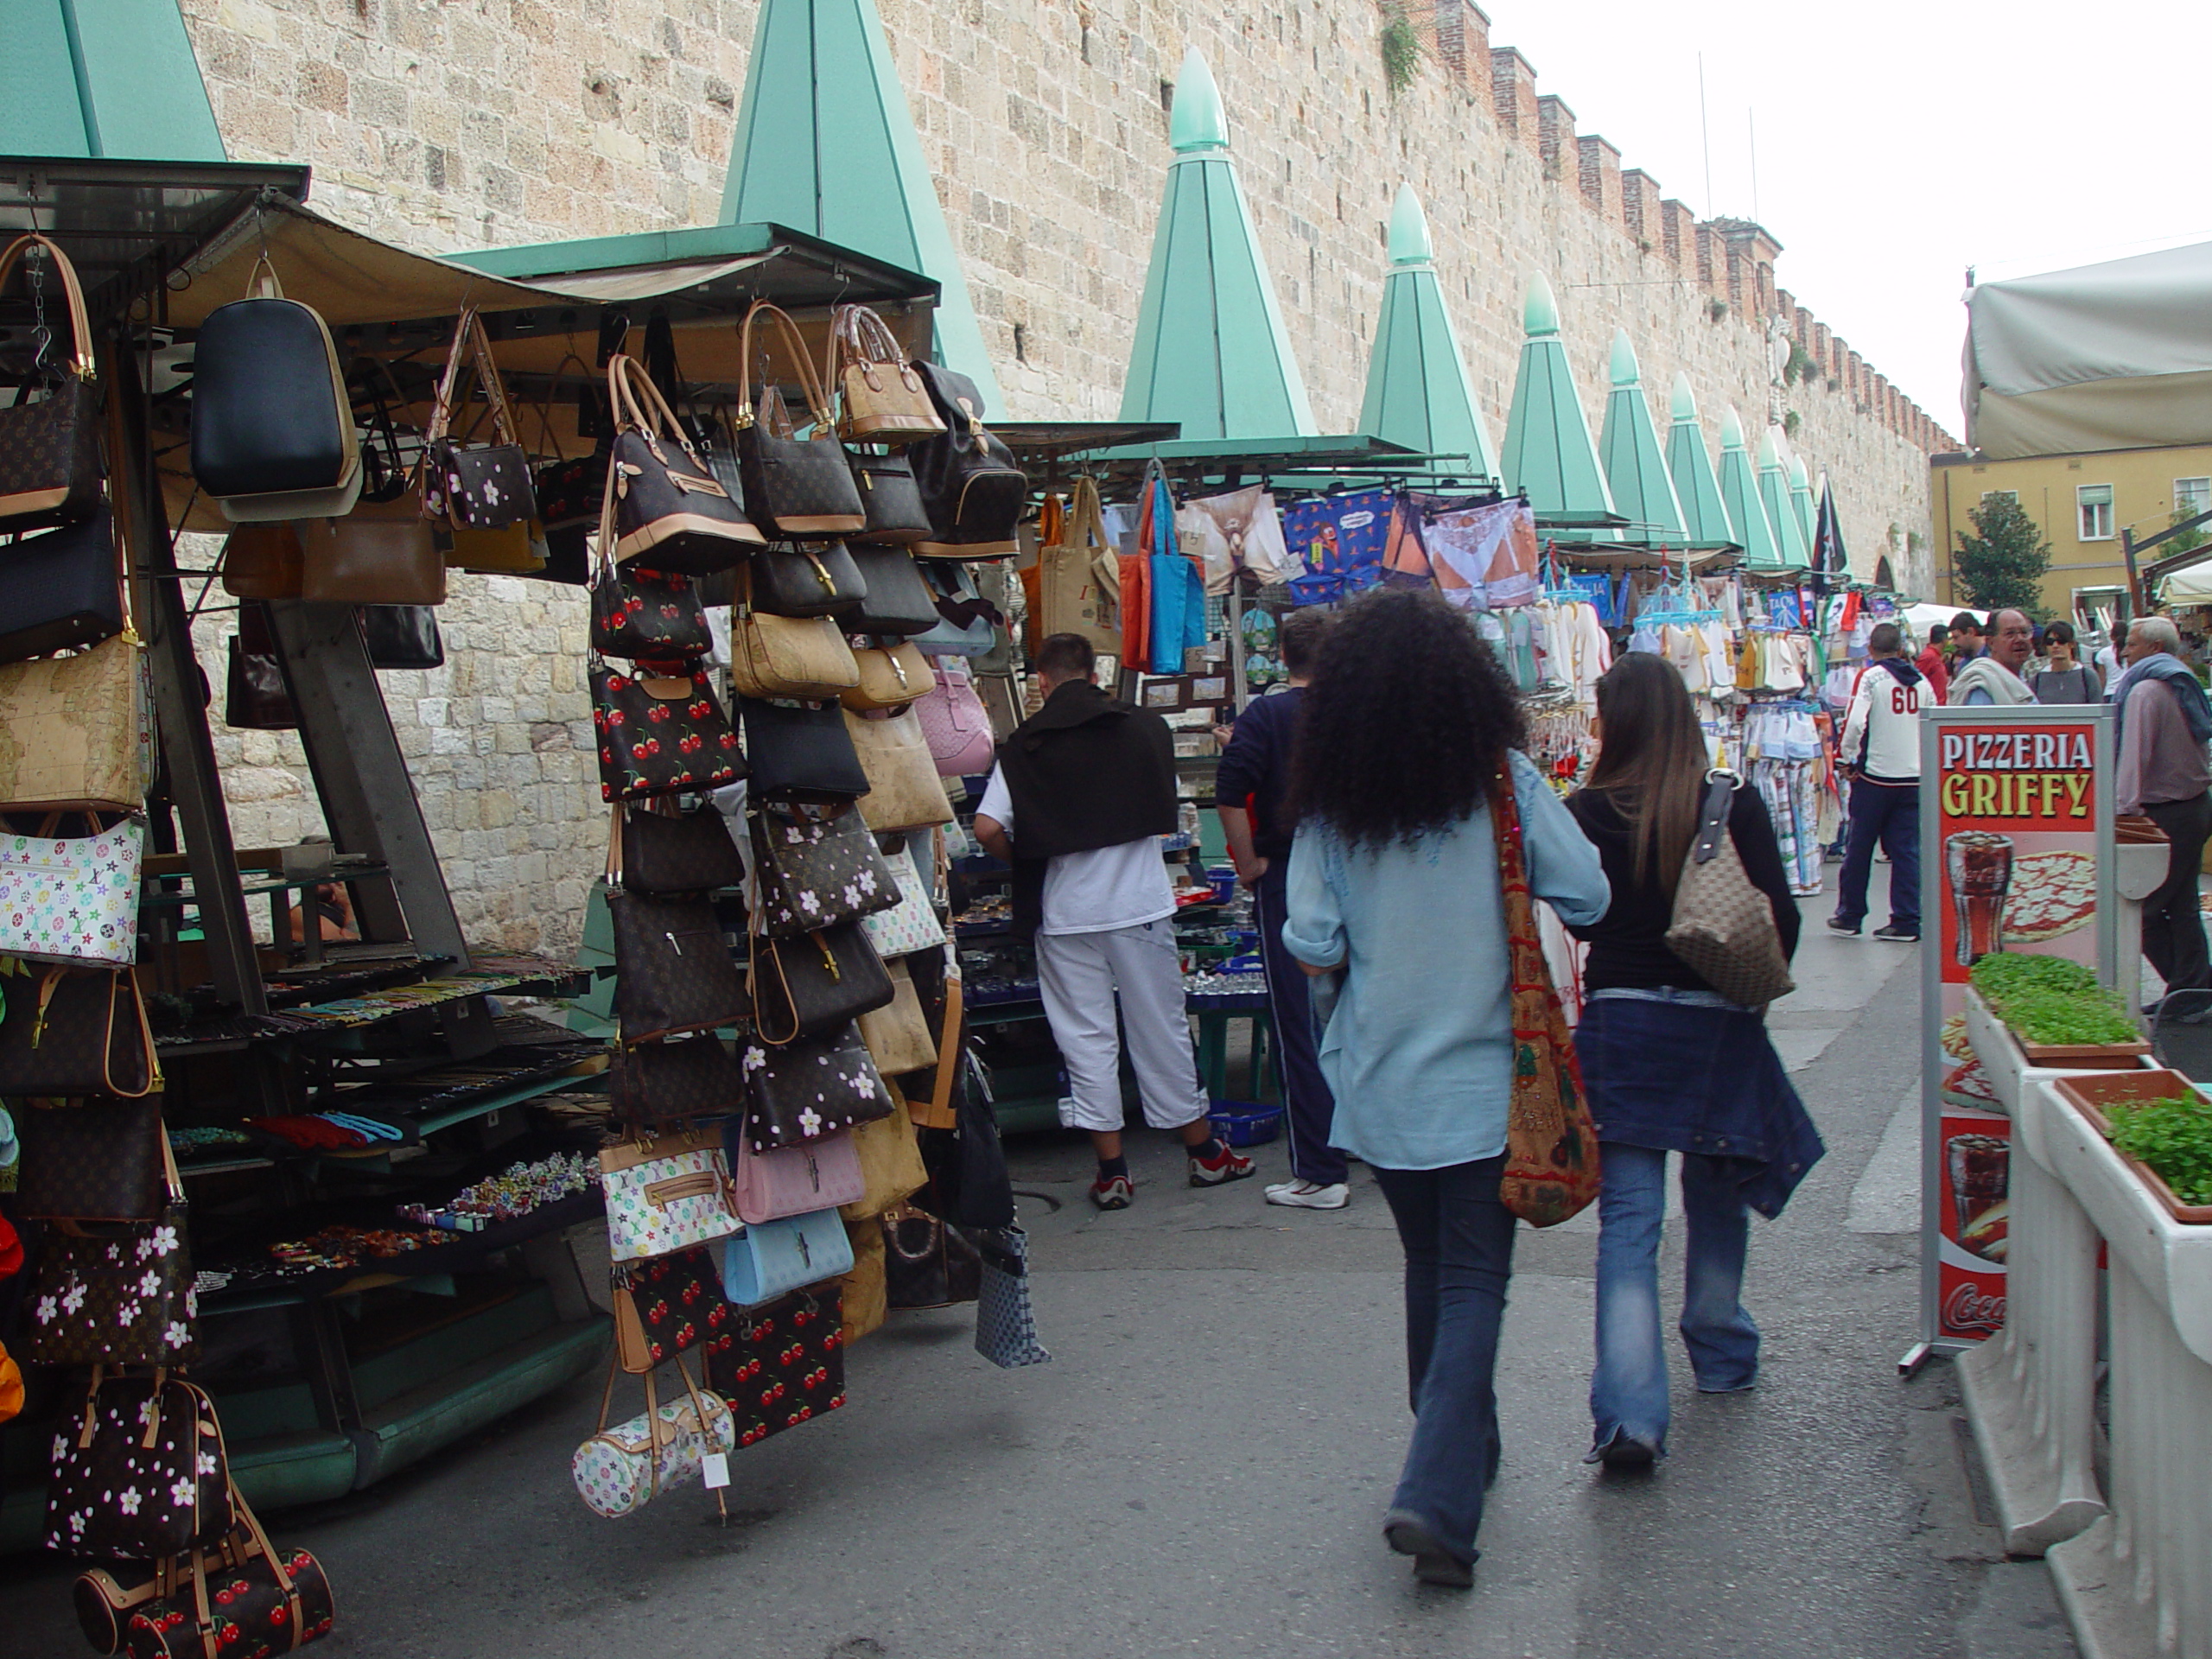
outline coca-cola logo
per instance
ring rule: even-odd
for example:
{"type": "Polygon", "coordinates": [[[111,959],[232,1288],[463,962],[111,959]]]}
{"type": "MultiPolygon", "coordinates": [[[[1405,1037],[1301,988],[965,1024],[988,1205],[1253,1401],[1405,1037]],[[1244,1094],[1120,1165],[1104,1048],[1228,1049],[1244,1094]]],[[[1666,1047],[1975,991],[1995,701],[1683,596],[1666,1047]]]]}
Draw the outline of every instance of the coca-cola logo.
{"type": "Polygon", "coordinates": [[[1941,1312],[1942,1324],[1946,1332],[1993,1333],[2004,1328],[2007,1298],[2002,1294],[1990,1294],[1970,1281],[1960,1283],[1942,1302],[1941,1312]]]}

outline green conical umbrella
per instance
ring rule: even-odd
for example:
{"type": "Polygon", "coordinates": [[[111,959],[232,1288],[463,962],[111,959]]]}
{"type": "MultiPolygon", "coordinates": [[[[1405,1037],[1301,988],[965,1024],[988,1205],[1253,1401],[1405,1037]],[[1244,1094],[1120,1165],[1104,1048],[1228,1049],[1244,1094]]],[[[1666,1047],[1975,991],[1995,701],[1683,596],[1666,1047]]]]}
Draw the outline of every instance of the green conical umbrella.
{"type": "Polygon", "coordinates": [[[1678,372],[1673,385],[1666,457],[1688,536],[1694,542],[1741,543],[1742,540],[1732,524],[1709,452],[1698,423],[1694,396],[1686,373],[1678,372]]]}
{"type": "Polygon", "coordinates": [[[928,276],[941,284],[935,321],[938,360],[975,380],[989,415],[1003,413],[1001,393],[874,0],[764,0],[758,19],[743,103],[739,111],[721,211],[723,224],[772,222],[785,225],[928,276]]]}
{"type": "MultiPolygon", "coordinates": [[[[1524,493],[1539,517],[1571,519],[1611,516],[1616,509],[1574,385],[1562,339],[1556,299],[1541,273],[1531,276],[1523,306],[1526,331],[1501,459],[1506,489],[1524,493]]],[[[1604,527],[1573,533],[1576,539],[1618,541],[1618,531],[1604,527]]]]}
{"type": "Polygon", "coordinates": [[[1390,223],[1389,251],[1392,263],[1371,353],[1359,429],[1429,455],[1468,457],[1465,464],[1446,463],[1441,470],[1495,479],[1499,475],[1496,455],[1482,420],[1433,264],[1433,245],[1420,200],[1410,184],[1401,185],[1390,223]]]}
{"type": "Polygon", "coordinates": [[[1770,425],[1763,437],[1757,464],[1757,480],[1758,496],[1775,532],[1775,538],[1786,570],[1809,569],[1810,550],[1790,498],[1789,474],[1782,461],[1780,429],[1770,425]]]}
{"type": "Polygon", "coordinates": [[[1816,523],[1816,500],[1807,467],[1802,458],[1792,452],[1789,463],[1789,492],[1791,505],[1808,553],[1814,545],[1816,523]]]}
{"type": "Polygon", "coordinates": [[[1624,329],[1616,332],[1611,355],[1611,391],[1604,420],[1599,451],[1616,509],[1639,526],[1629,533],[1644,540],[1680,542],[1687,534],[1683,512],[1668,468],[1640,380],[1640,366],[1624,329]]]}
{"type": "Polygon", "coordinates": [[[1722,431],[1722,450],[1719,474],[1721,498],[1737,534],[1735,538],[1744,550],[1744,566],[1750,570],[1783,571],[1789,569],[1759,493],[1740,417],[1732,405],[1725,413],[1722,431]]]}
{"type": "Polygon", "coordinates": [[[1243,439],[1315,435],[1316,427],[1233,162],[1220,94],[1204,57],[1192,47],[1179,72],[1171,117],[1170,137],[1173,150],[1120,410],[1122,422],[1179,422],[1183,439],[1243,439]]]}
{"type": "Polygon", "coordinates": [[[22,156],[113,158],[133,161],[223,162],[226,155],[176,0],[0,0],[0,154],[22,156]]]}

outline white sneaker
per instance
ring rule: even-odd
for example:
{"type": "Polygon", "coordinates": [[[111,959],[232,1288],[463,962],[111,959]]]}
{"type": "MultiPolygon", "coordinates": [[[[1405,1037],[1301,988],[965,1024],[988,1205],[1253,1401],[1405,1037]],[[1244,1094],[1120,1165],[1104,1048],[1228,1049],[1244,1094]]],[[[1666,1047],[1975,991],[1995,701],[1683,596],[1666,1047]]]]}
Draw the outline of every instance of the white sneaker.
{"type": "Polygon", "coordinates": [[[1346,1207],[1349,1198],[1348,1184],[1343,1183],[1324,1185],[1301,1179],[1269,1185],[1265,1190],[1265,1200],[1271,1205],[1323,1210],[1333,1210],[1346,1207]]]}

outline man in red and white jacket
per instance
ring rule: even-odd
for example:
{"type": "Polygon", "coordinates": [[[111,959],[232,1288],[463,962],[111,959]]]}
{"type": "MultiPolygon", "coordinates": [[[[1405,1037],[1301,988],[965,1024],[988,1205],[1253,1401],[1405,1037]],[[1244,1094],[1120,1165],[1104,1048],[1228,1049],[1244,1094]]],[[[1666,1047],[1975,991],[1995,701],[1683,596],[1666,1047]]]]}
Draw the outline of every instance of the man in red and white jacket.
{"type": "Polygon", "coordinates": [[[1843,772],[1850,782],[1848,842],[1839,883],[1839,907],[1827,925],[1833,932],[1856,937],[1866,915],[1868,880],[1877,842],[1891,860],[1890,925],[1874,933],[1876,939],[1913,943],[1920,938],[1919,721],[1928,693],[1926,679],[1903,652],[1901,634],[1895,624],[1883,623],[1869,637],[1870,665],[1860,677],[1848,709],[1840,746],[1843,772]]]}

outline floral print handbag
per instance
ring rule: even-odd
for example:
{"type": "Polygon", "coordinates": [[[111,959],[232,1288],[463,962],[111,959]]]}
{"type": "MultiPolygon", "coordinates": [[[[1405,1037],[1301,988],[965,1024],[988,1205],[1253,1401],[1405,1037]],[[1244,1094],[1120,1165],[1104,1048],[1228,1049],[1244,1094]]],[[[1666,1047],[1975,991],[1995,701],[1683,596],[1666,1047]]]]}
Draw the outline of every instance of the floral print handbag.
{"type": "Polygon", "coordinates": [[[768,810],[753,815],[751,834],[759,885],[758,924],[764,938],[791,938],[899,905],[904,891],[859,814],[849,809],[824,817],[768,810]]]}
{"type": "Polygon", "coordinates": [[[99,1375],[97,1368],[80,1408],[66,1414],[57,1424],[47,1497],[46,1548],[73,1556],[127,1560],[155,1560],[219,1543],[233,1525],[226,1452],[214,1408],[205,1391],[180,1379],[99,1375]]]}
{"type": "Polygon", "coordinates": [[[162,1141],[168,1189],[167,1203],[156,1221],[101,1229],[97,1235],[53,1229],[43,1242],[29,1299],[30,1333],[25,1357],[34,1363],[57,1365],[136,1365],[172,1367],[188,1363],[197,1354],[195,1277],[187,1241],[188,1206],[165,1135],[162,1141]]]}
{"type": "Polygon", "coordinates": [[[744,1132],[753,1151],[762,1153],[815,1140],[891,1115],[894,1098],[877,1071],[855,1026],[849,1021],[825,1037],[805,1037],[786,1046],[772,1049],[754,1038],[743,1040],[741,1064],[746,1076],[748,1108],[744,1132]]]}
{"type": "Polygon", "coordinates": [[[662,677],[620,672],[594,656],[588,667],[603,800],[613,802],[720,788],[746,774],[736,735],[712,690],[706,668],[695,662],[688,676],[662,677]]]}

